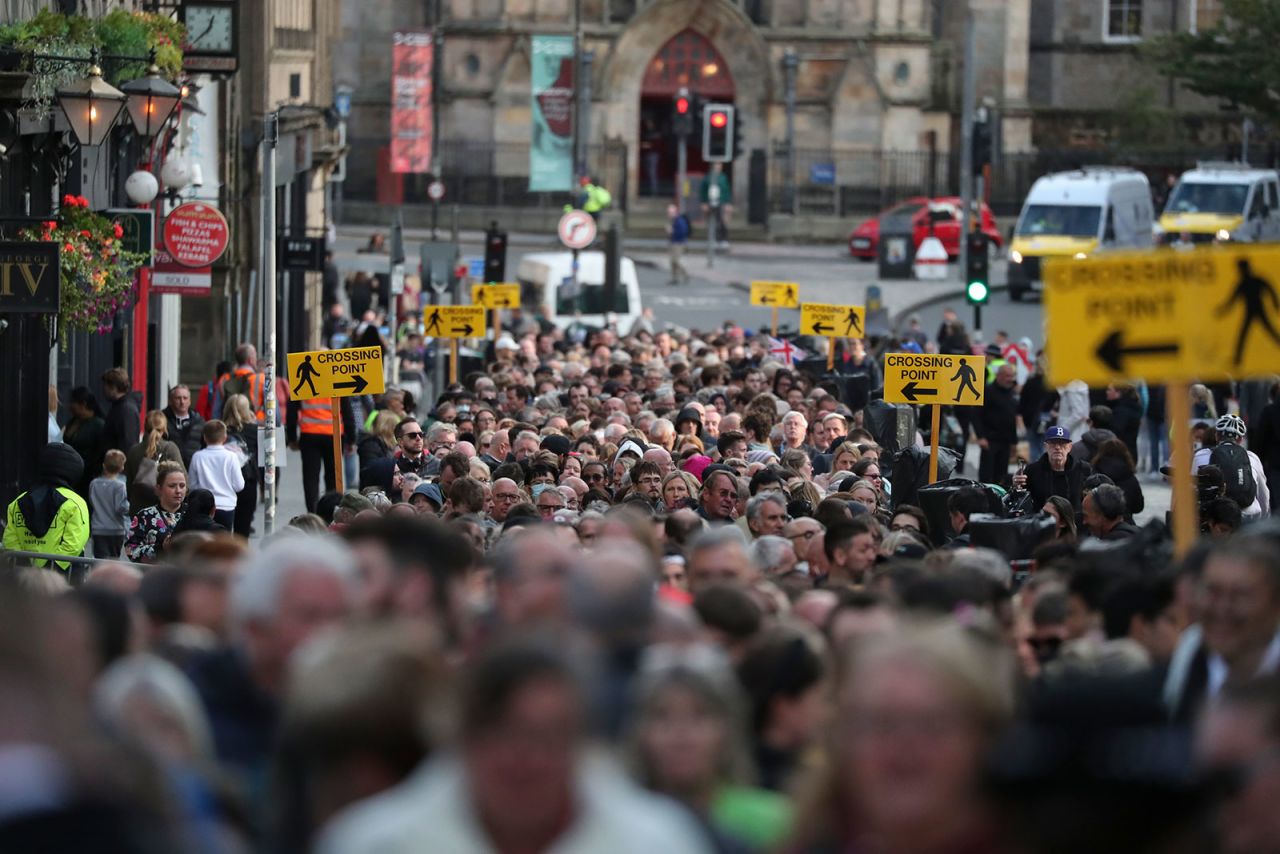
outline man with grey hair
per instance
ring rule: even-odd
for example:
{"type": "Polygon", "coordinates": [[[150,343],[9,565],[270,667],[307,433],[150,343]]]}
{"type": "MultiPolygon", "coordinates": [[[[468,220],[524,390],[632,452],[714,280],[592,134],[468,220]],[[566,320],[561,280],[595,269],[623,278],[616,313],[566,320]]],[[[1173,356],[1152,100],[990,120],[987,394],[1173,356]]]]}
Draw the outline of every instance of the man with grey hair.
{"type": "Polygon", "coordinates": [[[649,448],[642,457],[642,460],[652,462],[657,465],[661,476],[665,478],[670,472],[674,470],[674,464],[670,453],[667,449],[661,448],[649,448]]]}
{"type": "Polygon", "coordinates": [[[746,538],[736,526],[722,526],[708,529],[696,535],[689,544],[687,562],[687,575],[690,592],[696,596],[699,590],[717,584],[746,584],[754,580],[757,576],[749,556],[746,538]]]}
{"type": "Polygon", "coordinates": [[[262,778],[269,768],[278,716],[277,703],[286,685],[290,659],[299,648],[321,631],[344,620],[352,610],[358,592],[354,554],[333,535],[280,534],[246,560],[231,589],[229,603],[232,644],[192,658],[186,669],[210,720],[217,759],[224,765],[243,775],[244,782],[262,778]]]}
{"type": "Polygon", "coordinates": [[[515,462],[523,462],[529,459],[538,452],[540,445],[540,437],[534,432],[526,430],[518,433],[512,448],[512,455],[515,462]]]}
{"type": "Polygon", "coordinates": [[[788,519],[786,511],[787,499],[780,491],[772,490],[759,493],[748,500],[746,506],[747,527],[753,537],[778,536],[782,534],[788,519]]]}
{"type": "Polygon", "coordinates": [[[780,577],[794,570],[798,561],[793,547],[789,541],[783,537],[774,535],[766,535],[757,538],[751,545],[749,556],[757,571],[767,578],[772,579],[780,577]]]}
{"type": "Polygon", "coordinates": [[[989,579],[1005,589],[1011,588],[1012,580],[1012,570],[1008,559],[998,551],[988,548],[977,547],[951,551],[951,560],[948,566],[949,570],[971,570],[989,579]]]}
{"type": "Polygon", "coordinates": [[[673,448],[676,435],[674,424],[666,418],[659,418],[653,422],[648,433],[651,442],[669,451],[673,448]]]}

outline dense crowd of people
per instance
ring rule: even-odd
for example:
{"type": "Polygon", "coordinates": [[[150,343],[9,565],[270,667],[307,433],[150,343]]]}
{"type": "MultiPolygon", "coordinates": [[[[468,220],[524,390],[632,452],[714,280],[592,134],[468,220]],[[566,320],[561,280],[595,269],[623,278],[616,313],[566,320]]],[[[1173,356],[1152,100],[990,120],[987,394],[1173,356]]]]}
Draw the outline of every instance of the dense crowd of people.
{"type": "MultiPolygon", "coordinates": [[[[1192,425],[1164,425],[1159,388],[1048,386],[1042,363],[1021,375],[992,350],[983,408],[945,410],[940,483],[928,484],[927,415],[881,400],[877,349],[841,345],[834,376],[782,365],[769,340],[728,325],[709,334],[593,331],[576,338],[515,313],[485,361],[425,409],[405,390],[344,399],[341,426],[349,489],[337,493],[331,453],[302,466],[307,509],[264,540],[249,542],[261,478],[256,445],[263,386],[248,344],[201,389],[174,388],[165,411],[140,413],[121,371],[103,378],[108,415],[87,388],[70,393],[72,420],[40,455],[40,478],[8,508],[4,547],[48,556],[11,560],[0,585],[0,851],[422,852],[991,852],[1272,851],[1280,836],[1280,525],[1270,519],[1270,485],[1280,484],[1279,382],[1262,384],[1272,401],[1253,407],[1254,387],[1196,388],[1204,407],[1192,425]],[[1160,477],[1169,430],[1193,430],[1201,539],[1179,557],[1141,485],[1160,477]],[[967,445],[976,445],[977,479],[964,479],[967,445]],[[91,538],[96,564],[72,563],[91,538]]],[[[881,347],[954,352],[973,348],[953,314],[933,338],[912,327],[881,347]]],[[[290,443],[333,446],[307,401],[290,401],[284,422],[290,443]]]]}

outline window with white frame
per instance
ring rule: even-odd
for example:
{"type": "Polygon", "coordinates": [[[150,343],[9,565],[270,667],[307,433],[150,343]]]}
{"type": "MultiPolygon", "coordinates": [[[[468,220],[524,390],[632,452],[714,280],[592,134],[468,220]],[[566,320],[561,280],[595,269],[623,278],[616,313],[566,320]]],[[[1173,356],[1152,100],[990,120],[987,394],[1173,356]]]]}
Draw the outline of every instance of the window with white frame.
{"type": "Polygon", "coordinates": [[[1197,33],[1214,28],[1220,21],[1223,13],[1222,0],[1189,0],[1189,10],[1188,23],[1190,32],[1197,33]]]}
{"type": "Polygon", "coordinates": [[[1143,0],[1104,0],[1104,39],[1110,41],[1135,41],[1141,39],[1142,21],[1142,8],[1143,0]]]}

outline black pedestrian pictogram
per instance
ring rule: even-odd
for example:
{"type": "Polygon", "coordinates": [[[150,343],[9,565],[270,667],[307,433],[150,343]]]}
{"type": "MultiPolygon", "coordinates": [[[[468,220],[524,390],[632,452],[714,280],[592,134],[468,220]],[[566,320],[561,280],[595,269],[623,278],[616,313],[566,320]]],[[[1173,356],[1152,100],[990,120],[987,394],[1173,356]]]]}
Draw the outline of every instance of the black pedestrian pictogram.
{"type": "Polygon", "coordinates": [[[320,373],[312,364],[310,355],[307,355],[298,366],[296,375],[297,383],[293,388],[293,393],[296,397],[304,384],[310,387],[312,397],[320,396],[314,384],[314,378],[319,377],[320,373]]]}
{"type": "Polygon", "coordinates": [[[427,326],[424,331],[424,335],[429,336],[433,336],[432,329],[436,330],[434,334],[439,335],[442,330],[440,325],[441,323],[441,315],[438,308],[431,313],[427,326]]]}
{"type": "Polygon", "coordinates": [[[975,399],[981,399],[981,393],[974,384],[976,377],[976,371],[968,364],[962,361],[955,376],[950,379],[953,382],[960,379],[961,384],[955,396],[954,401],[959,402],[966,387],[970,389],[975,399]]]}
{"type": "Polygon", "coordinates": [[[1280,300],[1273,285],[1268,281],[1254,274],[1246,258],[1237,261],[1240,278],[1230,298],[1218,308],[1216,315],[1220,317],[1228,313],[1237,301],[1244,303],[1244,317],[1237,341],[1233,364],[1239,366],[1243,360],[1248,332],[1255,322],[1260,323],[1276,344],[1280,346],[1280,334],[1272,324],[1267,307],[1268,301],[1274,313],[1280,316],[1280,300]]]}
{"type": "Polygon", "coordinates": [[[785,300],[789,305],[795,301],[795,297],[793,289],[791,286],[787,286],[785,290],[785,300]]]}
{"type": "Polygon", "coordinates": [[[856,330],[860,338],[862,334],[862,327],[856,309],[851,308],[845,320],[846,326],[845,337],[852,337],[852,330],[856,330]]]}

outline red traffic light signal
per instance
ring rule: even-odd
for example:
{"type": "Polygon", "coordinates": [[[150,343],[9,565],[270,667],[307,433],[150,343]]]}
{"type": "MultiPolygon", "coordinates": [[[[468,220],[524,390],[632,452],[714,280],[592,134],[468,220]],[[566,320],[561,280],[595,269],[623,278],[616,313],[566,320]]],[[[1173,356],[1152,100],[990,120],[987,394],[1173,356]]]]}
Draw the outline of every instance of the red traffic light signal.
{"type": "Polygon", "coordinates": [[[709,119],[711,126],[718,129],[723,128],[727,125],[728,121],[727,113],[720,111],[713,111],[710,115],[710,119],[709,119]]]}
{"type": "Polygon", "coordinates": [[[685,115],[689,113],[690,107],[689,97],[681,96],[676,99],[676,110],[678,114],[685,115]]]}

